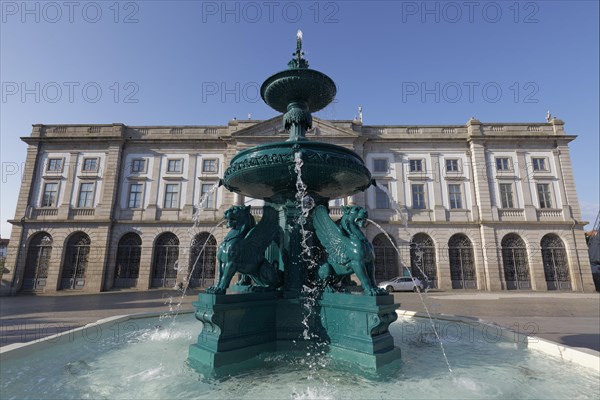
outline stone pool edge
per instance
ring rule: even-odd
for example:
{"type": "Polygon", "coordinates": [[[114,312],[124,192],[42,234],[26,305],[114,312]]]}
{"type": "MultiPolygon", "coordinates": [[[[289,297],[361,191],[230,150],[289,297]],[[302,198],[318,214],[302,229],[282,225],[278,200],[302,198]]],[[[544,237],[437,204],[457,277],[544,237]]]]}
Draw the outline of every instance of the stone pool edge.
{"type": "MultiPolygon", "coordinates": [[[[444,314],[431,314],[433,319],[471,324],[475,323],[491,327],[501,334],[501,337],[509,341],[517,340],[528,348],[540,351],[550,356],[600,372],[600,352],[589,349],[584,350],[560,344],[535,336],[530,336],[478,318],[444,314]]],[[[87,335],[91,328],[96,336],[99,328],[101,332],[109,328],[114,334],[114,330],[110,328],[127,321],[162,316],[165,312],[148,312],[144,313],[122,315],[109,317],[82,326],[29,342],[21,343],[15,343],[0,347],[0,361],[5,362],[9,360],[19,358],[54,345],[71,341],[78,335],[87,335]]],[[[399,317],[429,318],[426,313],[403,310],[396,310],[399,317]]],[[[183,315],[193,313],[193,309],[181,310],[176,315],[183,315]]]]}
{"type": "MultiPolygon", "coordinates": [[[[479,318],[446,314],[433,314],[432,312],[431,317],[438,320],[457,322],[468,324],[477,324],[492,327],[501,333],[502,338],[512,342],[517,341],[525,345],[529,349],[537,350],[547,355],[558,358],[565,362],[569,362],[575,364],[600,372],[600,352],[590,349],[581,349],[561,344],[535,336],[531,336],[479,318]]],[[[407,317],[428,318],[427,313],[404,310],[397,310],[398,317],[407,317]]]]}

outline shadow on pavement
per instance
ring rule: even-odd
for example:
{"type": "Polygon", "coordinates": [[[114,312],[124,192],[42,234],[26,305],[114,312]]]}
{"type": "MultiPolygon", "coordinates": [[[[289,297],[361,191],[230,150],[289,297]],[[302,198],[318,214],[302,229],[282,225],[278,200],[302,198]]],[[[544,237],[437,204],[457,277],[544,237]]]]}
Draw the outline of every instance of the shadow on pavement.
{"type": "Polygon", "coordinates": [[[560,342],[568,346],[576,347],[589,348],[600,352],[600,334],[575,334],[561,337],[560,342]]]}

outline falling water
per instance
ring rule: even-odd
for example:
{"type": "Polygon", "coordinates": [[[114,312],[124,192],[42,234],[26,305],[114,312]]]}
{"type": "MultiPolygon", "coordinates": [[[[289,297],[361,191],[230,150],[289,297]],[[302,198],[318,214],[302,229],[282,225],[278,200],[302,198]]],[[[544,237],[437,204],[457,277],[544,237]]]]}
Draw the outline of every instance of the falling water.
{"type": "MultiPolygon", "coordinates": [[[[314,208],[315,204],[314,200],[307,192],[307,186],[302,180],[302,170],[303,162],[300,151],[294,154],[294,170],[297,176],[296,185],[296,193],[295,198],[301,210],[300,214],[297,219],[300,229],[302,238],[301,243],[302,250],[301,257],[307,266],[306,272],[310,275],[318,266],[313,256],[311,247],[309,243],[313,233],[305,228],[310,211],[314,208]]],[[[303,338],[307,341],[308,347],[307,358],[309,370],[319,366],[324,367],[325,359],[321,356],[325,355],[324,347],[327,343],[319,341],[319,335],[311,330],[311,318],[315,317],[314,313],[317,309],[317,301],[320,293],[320,289],[318,285],[310,287],[303,283],[302,291],[303,295],[303,305],[304,316],[301,322],[304,327],[303,334],[303,338]],[[318,340],[313,343],[313,339],[318,340]]]]}
{"type": "Polygon", "coordinates": [[[393,198],[387,186],[381,185],[375,185],[385,193],[388,198],[390,206],[392,206],[392,208],[397,215],[406,233],[408,233],[408,216],[406,211],[402,212],[401,208],[405,208],[404,206],[400,206],[393,198]]]}
{"type": "MultiPolygon", "coordinates": [[[[162,314],[159,318],[161,322],[167,318],[172,318],[167,330],[167,341],[171,338],[175,322],[186,294],[189,287],[190,280],[201,256],[202,256],[209,241],[207,239],[198,253],[198,255],[191,268],[186,273],[181,286],[176,285],[175,289],[179,290],[181,294],[178,299],[177,303],[174,304],[173,296],[169,296],[165,303],[169,308],[168,312],[162,314]]],[[[200,198],[198,205],[194,205],[194,212],[192,216],[192,226],[188,229],[187,233],[191,239],[190,249],[196,245],[196,239],[193,235],[200,223],[200,213],[205,207],[206,200],[216,191],[220,184],[217,182],[205,193],[200,198]]],[[[208,233],[209,238],[217,228],[225,223],[225,218],[210,229],[208,233]]],[[[164,352],[161,358],[160,365],[161,367],[164,356],[164,352]]]]}
{"type": "MultiPolygon", "coordinates": [[[[452,369],[448,360],[443,343],[435,326],[435,324],[420,290],[418,285],[417,285],[410,269],[406,267],[406,268],[409,273],[409,275],[413,281],[413,283],[417,288],[417,292],[430,322],[433,331],[439,343],[442,353],[443,357],[445,361],[449,371],[452,372],[452,369]]],[[[375,226],[387,237],[389,241],[397,252],[398,256],[400,256],[400,251],[391,238],[387,232],[378,224],[374,220],[368,219],[369,223],[371,223],[375,226]]],[[[419,270],[423,273],[423,272],[419,266],[419,270]]]]}
{"type": "MultiPolygon", "coordinates": [[[[408,230],[408,217],[405,206],[400,206],[393,198],[389,190],[385,185],[376,186],[383,191],[386,195],[388,197],[389,203],[394,211],[398,216],[405,232],[410,239],[410,234],[408,230]],[[403,208],[404,212],[400,209],[403,208]]],[[[423,256],[423,251],[420,245],[411,241],[411,246],[413,246],[416,258],[415,265],[421,274],[425,281],[425,293],[427,294],[431,281],[425,271],[421,268],[423,256]]],[[[410,270],[406,267],[409,272],[410,277],[414,279],[410,270]]],[[[397,252],[399,252],[393,242],[392,243],[397,252]]]]}

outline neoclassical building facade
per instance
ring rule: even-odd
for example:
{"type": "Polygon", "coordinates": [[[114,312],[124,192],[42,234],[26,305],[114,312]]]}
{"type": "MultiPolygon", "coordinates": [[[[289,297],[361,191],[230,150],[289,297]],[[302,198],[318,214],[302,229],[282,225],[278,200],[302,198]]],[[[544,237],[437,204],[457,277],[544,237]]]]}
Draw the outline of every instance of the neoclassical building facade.
{"type": "MultiPolygon", "coordinates": [[[[369,224],[365,230],[376,254],[376,279],[380,281],[411,273],[429,281],[429,286],[443,290],[549,290],[594,291],[568,145],[576,136],[565,134],[563,121],[555,119],[545,123],[484,123],[472,118],[464,125],[430,126],[366,126],[361,121],[315,120],[307,138],[348,147],[361,155],[379,185],[352,197],[330,201],[332,216],[341,215],[341,204],[364,205],[372,219],[388,234],[383,234],[375,224],[369,224]]],[[[205,287],[213,284],[216,274],[216,250],[228,230],[220,222],[226,209],[234,204],[248,204],[256,218],[261,218],[261,200],[244,198],[217,185],[233,156],[239,151],[262,143],[287,139],[280,116],[266,121],[231,121],[225,126],[127,126],[122,124],[100,125],[34,125],[31,135],[21,139],[29,146],[12,230],[1,294],[11,294],[23,291],[51,292],[61,290],[96,292],[128,288],[140,290],[176,286],[205,287]]]]}

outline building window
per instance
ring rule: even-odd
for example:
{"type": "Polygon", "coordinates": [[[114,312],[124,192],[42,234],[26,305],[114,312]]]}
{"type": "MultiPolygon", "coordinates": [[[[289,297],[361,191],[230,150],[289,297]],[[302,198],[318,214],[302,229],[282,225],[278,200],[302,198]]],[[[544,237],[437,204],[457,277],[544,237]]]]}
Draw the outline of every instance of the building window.
{"type": "Polygon", "coordinates": [[[388,171],[388,160],[386,159],[374,159],[373,162],[373,171],[377,173],[387,173],[388,171]]]}
{"type": "Polygon", "coordinates": [[[137,233],[130,232],[124,235],[119,241],[117,249],[117,256],[115,268],[114,283],[114,287],[122,288],[133,287],[137,286],[137,279],[139,275],[139,271],[142,248],[142,241],[140,237],[137,233]]]}
{"type": "Polygon", "coordinates": [[[144,159],[133,159],[131,163],[131,172],[134,173],[141,173],[145,172],[146,168],[146,160],[144,159]]]}
{"type": "Polygon", "coordinates": [[[448,186],[449,190],[449,194],[450,206],[451,209],[463,209],[462,204],[461,185],[459,184],[449,184],[448,186]]]}
{"type": "Polygon", "coordinates": [[[46,171],[49,172],[62,172],[62,168],[63,160],[62,158],[50,158],[52,159],[48,159],[48,161],[46,171]]]}
{"type": "Polygon", "coordinates": [[[398,254],[395,249],[395,243],[391,242],[389,238],[385,234],[381,233],[374,238],[372,243],[375,255],[375,259],[373,263],[374,267],[374,273],[376,282],[379,282],[391,279],[399,275],[400,274],[398,259],[398,254]]]}
{"type": "Polygon", "coordinates": [[[537,184],[537,189],[540,206],[541,209],[548,208],[552,208],[552,204],[550,190],[550,185],[545,183],[543,184],[537,184]]]}
{"type": "Polygon", "coordinates": [[[205,159],[207,160],[203,160],[202,172],[207,173],[217,173],[218,171],[218,167],[217,160],[215,159],[205,159]]]}
{"type": "Polygon", "coordinates": [[[560,238],[554,234],[547,234],[542,238],[541,242],[542,258],[547,286],[548,290],[571,290],[571,282],[567,260],[568,259],[564,244],[560,238]]]}
{"type": "Polygon", "coordinates": [[[423,161],[419,159],[415,159],[417,160],[409,160],[409,168],[410,172],[422,172],[423,170],[423,161]]]}
{"type": "Polygon", "coordinates": [[[182,160],[180,159],[169,159],[167,163],[167,172],[172,173],[178,173],[182,172],[182,160]]]}
{"type": "Polygon", "coordinates": [[[178,259],[179,255],[179,239],[172,232],[165,232],[158,237],[155,243],[154,250],[154,258],[152,270],[152,287],[174,287],[175,285],[179,263],[178,259]]]}
{"type": "Polygon", "coordinates": [[[94,183],[81,183],[80,188],[77,205],[78,208],[92,208],[93,206],[94,183]]]}
{"type": "Polygon", "coordinates": [[[496,159],[496,167],[497,171],[508,171],[511,169],[510,164],[510,159],[507,157],[499,157],[497,158],[496,159]]]}
{"type": "Polygon", "coordinates": [[[446,162],[446,171],[449,172],[459,172],[459,166],[458,159],[447,159],[446,162]]]}
{"type": "Polygon", "coordinates": [[[57,207],[58,183],[45,183],[41,207],[57,207]]]}
{"type": "Polygon", "coordinates": [[[83,162],[82,171],[87,172],[97,172],[98,170],[98,159],[96,158],[84,158],[83,162]]]}
{"type": "Polygon", "coordinates": [[[60,289],[82,289],[85,284],[85,274],[88,264],[91,241],[88,235],[82,232],[78,232],[71,237],[67,243],[65,257],[64,255],[62,269],[60,289]]]}
{"type": "Polygon", "coordinates": [[[514,208],[512,183],[500,183],[499,185],[500,193],[501,207],[504,208],[514,208]]]}
{"type": "Polygon", "coordinates": [[[165,195],[164,208],[172,209],[179,208],[179,184],[166,184],[165,191],[165,195]]]}
{"type": "Polygon", "coordinates": [[[412,276],[424,281],[422,282],[428,281],[428,288],[435,288],[437,285],[437,272],[434,242],[429,235],[422,233],[418,233],[412,239],[410,248],[411,270],[412,276]]]}
{"type": "Polygon", "coordinates": [[[135,184],[130,184],[129,196],[129,200],[128,207],[131,208],[141,208],[142,192],[143,188],[143,184],[137,183],[133,183],[135,184]]]}
{"type": "Polygon", "coordinates": [[[344,198],[336,198],[338,199],[330,200],[329,203],[329,207],[340,207],[344,205],[344,198]]]}
{"type": "Polygon", "coordinates": [[[34,235],[30,242],[27,255],[22,285],[21,290],[30,290],[43,289],[46,285],[51,258],[52,244],[52,238],[47,232],[39,232],[34,235]]]}
{"type": "Polygon", "coordinates": [[[455,234],[449,239],[448,246],[448,250],[451,280],[453,289],[477,289],[477,284],[476,273],[474,263],[474,255],[472,243],[464,234],[455,234]]]}
{"type": "Polygon", "coordinates": [[[201,185],[201,207],[205,209],[212,209],[216,208],[215,203],[216,205],[216,189],[214,189],[215,185],[214,183],[205,183],[201,185]]]}
{"type": "MultiPolygon", "coordinates": [[[[389,198],[386,192],[381,188],[376,186],[375,191],[375,208],[378,209],[389,209],[390,207],[390,203],[389,198]]],[[[388,189],[388,184],[379,184],[379,186],[384,187],[382,188],[388,189]]]]}
{"type": "Polygon", "coordinates": [[[547,171],[546,159],[544,158],[532,158],[532,163],[534,172],[535,171],[547,171]]]}
{"type": "Polygon", "coordinates": [[[415,209],[426,209],[424,184],[413,184],[411,185],[412,193],[412,208],[415,209]]]}
{"type": "Polygon", "coordinates": [[[214,281],[217,261],[217,242],[213,235],[203,232],[196,235],[193,240],[191,246],[190,254],[189,287],[201,287],[213,285],[214,281]]]}
{"type": "Polygon", "coordinates": [[[528,256],[525,242],[517,235],[512,233],[505,236],[501,241],[502,251],[502,256],[506,286],[510,290],[527,290],[531,288],[528,260],[528,256]]]}

